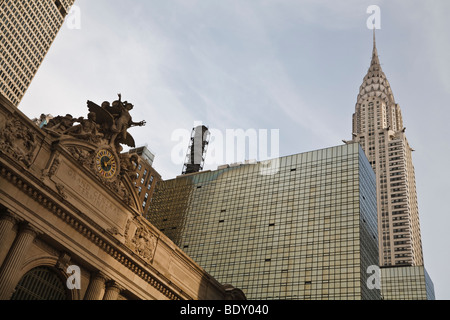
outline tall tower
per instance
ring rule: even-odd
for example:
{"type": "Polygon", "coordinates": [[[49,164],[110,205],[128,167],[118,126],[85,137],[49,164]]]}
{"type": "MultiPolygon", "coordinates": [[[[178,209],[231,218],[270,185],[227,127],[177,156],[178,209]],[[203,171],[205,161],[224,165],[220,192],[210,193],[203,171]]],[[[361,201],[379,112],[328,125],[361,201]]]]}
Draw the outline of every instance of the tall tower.
{"type": "Polygon", "coordinates": [[[395,101],[390,85],[381,67],[377,50],[374,29],[373,50],[371,64],[361,86],[353,116],[353,142],[360,143],[376,174],[377,186],[379,249],[380,266],[418,266],[423,265],[423,258],[414,168],[412,158],[413,150],[410,146],[406,137],[400,107],[395,101]]]}
{"type": "Polygon", "coordinates": [[[75,0],[48,0],[32,1],[10,0],[0,0],[0,25],[2,37],[0,39],[0,95],[5,98],[17,107],[30,84],[44,58],[63,23],[65,17],[68,13],[75,0]]]}

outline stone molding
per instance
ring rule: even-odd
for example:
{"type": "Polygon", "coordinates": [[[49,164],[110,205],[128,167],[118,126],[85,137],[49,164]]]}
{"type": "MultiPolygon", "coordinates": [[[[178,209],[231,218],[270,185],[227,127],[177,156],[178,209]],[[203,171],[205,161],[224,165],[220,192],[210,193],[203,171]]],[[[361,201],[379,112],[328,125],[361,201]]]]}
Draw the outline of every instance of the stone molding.
{"type": "MultiPolygon", "coordinates": [[[[6,168],[0,162],[0,175],[18,188],[56,216],[94,244],[112,257],[149,284],[164,295],[171,300],[183,300],[179,295],[143,268],[135,263],[132,259],[128,258],[126,253],[115,248],[116,245],[110,244],[104,237],[81,221],[67,210],[61,206],[44,194],[38,189],[23,181],[22,178],[6,168]]],[[[136,254],[145,264],[149,264],[138,253],[128,248],[132,254],[136,254]]],[[[28,227],[27,232],[36,232],[38,231],[28,227]]]]}

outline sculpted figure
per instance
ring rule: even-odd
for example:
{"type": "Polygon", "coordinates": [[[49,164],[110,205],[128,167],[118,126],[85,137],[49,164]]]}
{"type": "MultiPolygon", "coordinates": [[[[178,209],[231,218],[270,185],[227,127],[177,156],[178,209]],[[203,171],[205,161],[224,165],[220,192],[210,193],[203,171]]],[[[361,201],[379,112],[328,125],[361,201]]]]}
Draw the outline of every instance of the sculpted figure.
{"type": "Polygon", "coordinates": [[[96,115],[93,111],[88,114],[88,120],[81,117],[77,120],[80,124],[72,127],[65,131],[65,134],[68,134],[78,138],[95,142],[99,140],[104,134],[99,133],[99,126],[96,122],[96,115]]]}
{"type": "Polygon", "coordinates": [[[125,144],[133,148],[136,146],[133,138],[127,131],[130,127],[137,126],[143,126],[147,123],[145,121],[137,122],[132,121],[132,118],[129,112],[133,109],[133,105],[130,103],[121,101],[121,95],[119,94],[119,99],[113,102],[112,105],[106,101],[100,106],[88,100],[88,107],[91,112],[95,113],[96,117],[96,122],[100,127],[105,139],[109,139],[109,144],[116,147],[120,153],[121,149],[120,144],[125,144]]]}
{"type": "Polygon", "coordinates": [[[149,260],[153,258],[153,253],[156,246],[156,240],[155,236],[151,234],[146,230],[142,227],[139,227],[132,241],[135,250],[140,256],[146,260],[149,260]]]}
{"type": "Polygon", "coordinates": [[[119,112],[118,116],[115,120],[115,122],[111,129],[114,133],[111,138],[111,143],[116,141],[116,137],[121,141],[126,141],[127,137],[127,131],[129,127],[136,126],[144,126],[146,121],[137,122],[133,122],[131,116],[129,112],[133,109],[133,105],[127,102],[121,103],[118,104],[119,112]]]}
{"type": "Polygon", "coordinates": [[[139,156],[136,154],[127,154],[125,153],[120,155],[121,173],[127,173],[133,182],[137,179],[136,174],[137,168],[139,164],[139,156]]]}
{"type": "Polygon", "coordinates": [[[45,126],[46,129],[54,132],[63,133],[72,127],[74,123],[76,120],[69,114],[65,115],[67,116],[58,116],[50,120],[46,127],[45,126]]]}

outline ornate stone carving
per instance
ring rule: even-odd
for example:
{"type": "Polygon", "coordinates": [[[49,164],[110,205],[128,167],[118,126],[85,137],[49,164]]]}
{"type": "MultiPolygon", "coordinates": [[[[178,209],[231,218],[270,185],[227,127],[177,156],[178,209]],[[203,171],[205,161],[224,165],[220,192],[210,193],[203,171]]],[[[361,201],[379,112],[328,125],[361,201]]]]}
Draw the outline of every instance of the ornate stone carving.
{"type": "Polygon", "coordinates": [[[121,94],[118,93],[119,99],[113,102],[112,105],[107,101],[102,103],[101,107],[90,101],[87,102],[90,113],[95,114],[95,122],[99,125],[100,131],[108,142],[108,144],[115,147],[119,154],[122,150],[121,144],[125,144],[131,147],[135,147],[135,143],[133,137],[128,133],[128,129],[134,126],[143,126],[147,123],[145,121],[137,122],[132,121],[132,118],[129,112],[133,109],[134,105],[126,101],[122,102],[121,99],[121,94]]]}
{"type": "Polygon", "coordinates": [[[55,174],[59,167],[60,163],[59,156],[56,156],[52,163],[52,164],[48,170],[42,170],[42,175],[41,179],[43,179],[46,177],[50,178],[55,174]]]}
{"type": "Polygon", "coordinates": [[[58,260],[55,267],[66,272],[68,266],[70,265],[71,257],[70,255],[64,252],[62,253],[61,253],[58,260]]]}
{"type": "Polygon", "coordinates": [[[80,164],[84,166],[88,166],[93,163],[93,159],[92,157],[94,152],[84,149],[77,147],[69,147],[68,149],[71,154],[75,160],[77,160],[80,164]]]}
{"type": "Polygon", "coordinates": [[[120,232],[119,231],[117,227],[112,227],[108,229],[107,228],[107,232],[108,232],[115,236],[119,235],[120,232]]]}
{"type": "Polygon", "coordinates": [[[138,254],[141,258],[150,263],[153,259],[156,248],[157,240],[157,236],[149,230],[143,226],[139,226],[136,231],[133,237],[129,243],[129,245],[134,252],[138,254]]]}
{"type": "Polygon", "coordinates": [[[56,172],[59,167],[60,163],[60,162],[59,158],[56,158],[53,162],[53,163],[49,170],[47,175],[50,179],[56,172]]]}
{"type": "Polygon", "coordinates": [[[130,219],[128,219],[126,224],[125,229],[124,236],[126,241],[128,241],[128,235],[130,227],[132,220],[130,219]]]}
{"type": "Polygon", "coordinates": [[[100,126],[96,122],[96,115],[93,111],[88,114],[88,119],[85,119],[81,116],[77,121],[79,124],[68,129],[64,133],[72,136],[76,138],[88,141],[94,143],[100,143],[104,135],[99,132],[100,126]]]}
{"type": "Polygon", "coordinates": [[[59,194],[63,199],[67,199],[67,196],[64,191],[65,189],[64,185],[57,183],[55,185],[57,189],[59,194]]]}
{"type": "MultiPolygon", "coordinates": [[[[124,269],[133,272],[138,277],[163,294],[169,299],[174,300],[182,300],[183,293],[168,286],[148,268],[144,266],[133,258],[130,258],[128,250],[123,250],[110,243],[105,239],[103,234],[99,233],[97,229],[80,220],[81,212],[77,209],[75,209],[76,214],[69,210],[58,201],[51,197],[41,189],[24,181],[22,176],[18,175],[17,172],[11,172],[0,163],[0,176],[19,188],[25,194],[31,195],[31,199],[35,200],[37,205],[43,206],[52,212],[59,222],[57,223],[62,223],[73,231],[83,236],[90,241],[91,245],[105,253],[113,260],[118,262],[124,269]]],[[[125,234],[127,241],[126,245],[130,247],[131,239],[135,237],[136,228],[134,223],[135,219],[131,219],[127,221],[125,234]]],[[[56,258],[61,253],[49,251],[56,258]]],[[[43,242],[38,239],[34,241],[40,246],[43,242]]],[[[6,211],[0,208],[0,216],[6,211]]],[[[21,218],[17,217],[21,222],[21,218]]]]}
{"type": "Polygon", "coordinates": [[[44,127],[44,130],[56,137],[69,136],[99,145],[109,145],[119,154],[122,150],[121,144],[125,144],[131,147],[135,147],[135,143],[133,137],[128,133],[128,129],[135,126],[144,126],[146,121],[134,122],[129,112],[135,107],[130,103],[126,101],[122,102],[120,93],[119,98],[111,104],[107,100],[100,106],[91,101],[87,102],[89,112],[87,118],[82,117],[75,119],[72,115],[68,114],[65,116],[58,116],[50,120],[48,124],[44,127]]]}
{"type": "MultiPolygon", "coordinates": [[[[89,110],[87,120],[83,117],[75,118],[69,114],[52,118],[49,122],[43,129],[48,133],[57,138],[70,137],[89,142],[97,146],[102,146],[111,148],[116,154],[120,154],[123,149],[121,143],[135,148],[135,142],[132,136],[128,133],[128,129],[135,126],[144,126],[146,121],[134,122],[129,112],[133,109],[133,104],[126,101],[122,102],[121,94],[118,94],[119,99],[110,104],[107,100],[100,106],[91,101],[87,101],[87,106],[89,110]]],[[[130,177],[134,175],[139,160],[138,157],[126,155],[120,155],[122,162],[121,169],[124,173],[128,173],[130,177]]],[[[87,160],[92,158],[92,152],[72,146],[68,148],[74,158],[85,165],[87,160]]]]}
{"type": "MultiPolygon", "coordinates": [[[[138,155],[121,154],[122,148],[121,143],[135,148],[135,142],[132,136],[128,133],[128,129],[135,126],[144,126],[146,121],[134,122],[129,112],[133,109],[133,104],[122,100],[120,93],[118,99],[111,104],[105,100],[100,106],[91,101],[87,102],[88,111],[87,119],[83,117],[75,118],[69,114],[52,118],[43,130],[60,141],[60,145],[68,150],[71,155],[79,164],[93,172],[100,182],[114,192],[128,205],[132,206],[135,196],[129,185],[134,183],[136,179],[136,171],[139,164],[139,159],[138,155]],[[95,159],[96,155],[102,159],[107,158],[98,151],[104,151],[110,154],[114,161],[95,159]],[[107,164],[117,162],[117,171],[115,166],[107,164]]],[[[57,170],[59,164],[56,160],[48,172],[42,172],[42,179],[46,176],[51,177],[57,170]]],[[[58,189],[63,196],[63,190],[58,189]]]]}
{"type": "Polygon", "coordinates": [[[64,115],[66,116],[57,116],[51,119],[47,125],[45,126],[45,130],[51,133],[56,136],[59,136],[65,133],[71,128],[74,126],[72,125],[76,122],[76,118],[75,120],[72,115],[68,114],[64,115]]]}
{"type": "Polygon", "coordinates": [[[35,133],[18,119],[12,116],[8,118],[3,118],[2,124],[3,130],[0,131],[0,150],[8,154],[13,158],[29,167],[32,163],[35,149],[37,145],[35,133]]]}
{"type": "Polygon", "coordinates": [[[124,175],[128,175],[128,176],[133,184],[135,182],[137,178],[136,174],[138,165],[139,165],[139,156],[136,154],[122,154],[120,155],[121,163],[121,174],[124,175]]]}

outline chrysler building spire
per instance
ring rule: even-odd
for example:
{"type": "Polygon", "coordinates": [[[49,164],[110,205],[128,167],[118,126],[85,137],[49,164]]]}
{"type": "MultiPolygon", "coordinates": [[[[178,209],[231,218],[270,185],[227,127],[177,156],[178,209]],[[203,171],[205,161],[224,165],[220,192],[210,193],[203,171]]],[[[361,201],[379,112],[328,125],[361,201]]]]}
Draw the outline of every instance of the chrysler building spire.
{"type": "Polygon", "coordinates": [[[384,122],[377,123],[378,128],[385,128],[389,127],[395,130],[399,130],[403,128],[402,119],[400,109],[396,103],[391,88],[390,84],[386,76],[381,67],[376,46],[375,29],[373,30],[373,50],[371,62],[367,73],[360,88],[357,100],[356,111],[353,121],[353,134],[360,134],[363,130],[362,126],[364,121],[361,121],[362,106],[371,98],[376,98],[382,101],[386,108],[391,109],[392,112],[385,112],[386,118],[384,122]]]}
{"type": "Polygon", "coordinates": [[[373,51],[370,66],[360,88],[353,118],[353,142],[359,143],[365,152],[376,174],[377,180],[377,199],[380,266],[423,265],[422,247],[419,220],[414,168],[412,161],[412,151],[406,138],[400,107],[395,101],[391,88],[386,76],[382,70],[378,55],[374,29],[373,34],[373,51]]]}
{"type": "Polygon", "coordinates": [[[379,58],[378,59],[378,54],[376,46],[376,37],[375,28],[374,26],[373,33],[373,47],[372,60],[371,65],[378,64],[376,65],[380,65],[379,58]]]}

